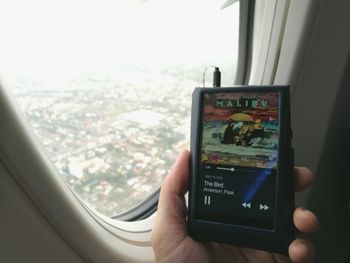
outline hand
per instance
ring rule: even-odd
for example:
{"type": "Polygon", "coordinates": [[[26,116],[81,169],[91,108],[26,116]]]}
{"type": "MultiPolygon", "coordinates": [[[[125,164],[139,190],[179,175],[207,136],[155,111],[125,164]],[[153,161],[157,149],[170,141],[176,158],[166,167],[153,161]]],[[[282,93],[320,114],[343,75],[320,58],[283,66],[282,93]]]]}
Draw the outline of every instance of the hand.
{"type": "MultiPolygon", "coordinates": [[[[295,262],[312,262],[314,259],[314,250],[312,244],[308,241],[304,239],[297,239],[293,241],[289,247],[289,257],[263,251],[240,247],[236,247],[228,245],[216,243],[202,243],[195,240],[190,237],[187,232],[187,210],[184,196],[188,189],[189,169],[189,151],[183,151],[178,158],[169,176],[166,177],[162,185],[155,224],[152,232],[151,241],[155,256],[157,262],[198,262],[202,263],[209,262],[295,262]]],[[[295,209],[293,217],[296,228],[303,233],[310,233],[316,231],[318,227],[318,221],[316,216],[311,212],[302,208],[295,209]]],[[[314,177],[311,171],[306,168],[295,168],[295,187],[296,191],[302,191],[313,183],[314,177]]]]}

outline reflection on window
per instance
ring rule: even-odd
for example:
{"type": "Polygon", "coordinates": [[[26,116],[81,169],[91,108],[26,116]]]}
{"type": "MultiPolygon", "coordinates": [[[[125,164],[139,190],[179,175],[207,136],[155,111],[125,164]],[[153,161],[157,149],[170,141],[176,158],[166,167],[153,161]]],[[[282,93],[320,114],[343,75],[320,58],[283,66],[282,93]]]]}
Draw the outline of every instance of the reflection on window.
{"type": "Polygon", "coordinates": [[[223,84],[232,85],[237,55],[238,3],[221,10],[222,1],[208,0],[91,1],[69,0],[52,2],[41,0],[26,1],[8,0],[0,9],[0,30],[2,37],[0,48],[0,74],[11,88],[30,123],[58,171],[66,181],[90,206],[109,216],[125,211],[143,200],[160,186],[180,150],[188,146],[191,94],[194,87],[201,85],[204,67],[215,64],[223,71],[223,84]]]}

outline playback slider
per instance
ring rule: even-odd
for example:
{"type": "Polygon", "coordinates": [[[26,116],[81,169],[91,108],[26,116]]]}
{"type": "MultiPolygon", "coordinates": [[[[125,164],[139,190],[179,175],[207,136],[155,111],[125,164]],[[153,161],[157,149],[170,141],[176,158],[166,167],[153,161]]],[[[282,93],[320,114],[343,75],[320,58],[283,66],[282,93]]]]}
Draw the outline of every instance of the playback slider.
{"type": "Polygon", "coordinates": [[[216,167],[217,170],[225,170],[233,172],[236,170],[232,167],[230,168],[220,167],[216,167]]]}
{"type": "Polygon", "coordinates": [[[216,166],[212,167],[211,165],[205,165],[204,168],[207,169],[212,169],[221,170],[234,172],[235,170],[235,168],[233,167],[222,167],[216,166]]]}

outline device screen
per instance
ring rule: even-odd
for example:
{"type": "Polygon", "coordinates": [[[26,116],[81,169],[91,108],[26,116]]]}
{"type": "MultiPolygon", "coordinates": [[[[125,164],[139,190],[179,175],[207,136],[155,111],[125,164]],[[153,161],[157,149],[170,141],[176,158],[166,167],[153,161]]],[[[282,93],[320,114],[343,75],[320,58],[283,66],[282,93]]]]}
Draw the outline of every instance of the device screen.
{"type": "Polygon", "coordinates": [[[199,219],[270,229],[274,227],[275,206],[279,137],[279,112],[280,105],[279,92],[255,92],[204,92],[202,96],[200,152],[198,170],[197,210],[199,219]]]}

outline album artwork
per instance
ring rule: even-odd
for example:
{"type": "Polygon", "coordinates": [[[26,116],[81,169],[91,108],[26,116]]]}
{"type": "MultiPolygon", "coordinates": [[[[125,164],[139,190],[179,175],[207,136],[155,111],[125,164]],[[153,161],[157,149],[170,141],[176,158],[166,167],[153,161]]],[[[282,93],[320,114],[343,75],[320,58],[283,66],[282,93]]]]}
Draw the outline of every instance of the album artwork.
{"type": "Polygon", "coordinates": [[[203,108],[202,123],[203,127],[201,157],[202,164],[215,164],[235,166],[267,168],[276,168],[278,153],[279,125],[279,92],[224,92],[222,93],[207,93],[203,94],[203,108]]]}

